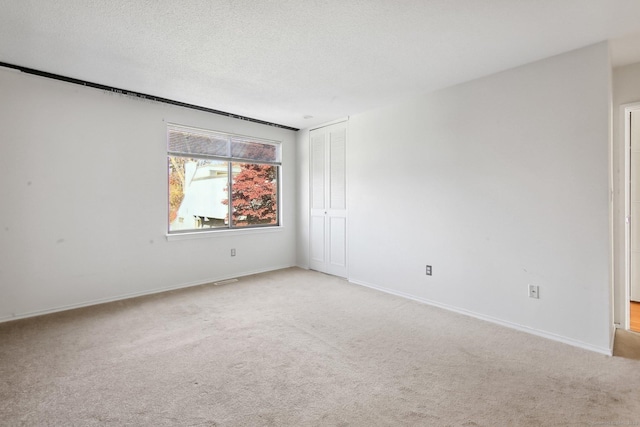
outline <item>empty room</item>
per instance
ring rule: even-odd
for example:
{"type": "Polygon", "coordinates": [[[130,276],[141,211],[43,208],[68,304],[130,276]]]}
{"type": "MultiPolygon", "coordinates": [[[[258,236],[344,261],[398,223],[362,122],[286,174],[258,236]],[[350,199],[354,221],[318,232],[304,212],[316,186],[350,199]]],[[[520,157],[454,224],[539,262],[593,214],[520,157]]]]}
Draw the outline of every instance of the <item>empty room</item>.
{"type": "Polygon", "coordinates": [[[231,1],[214,0],[168,1],[0,0],[0,426],[457,426],[640,425],[640,231],[640,31],[640,2],[627,0],[231,1]]]}

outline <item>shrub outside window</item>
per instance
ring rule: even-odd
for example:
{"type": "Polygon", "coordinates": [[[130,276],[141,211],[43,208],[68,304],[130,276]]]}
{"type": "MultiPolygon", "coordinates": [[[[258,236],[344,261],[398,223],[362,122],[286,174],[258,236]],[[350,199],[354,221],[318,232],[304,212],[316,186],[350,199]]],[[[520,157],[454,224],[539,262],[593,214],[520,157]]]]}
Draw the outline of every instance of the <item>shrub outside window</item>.
{"type": "Polygon", "coordinates": [[[280,143],[262,139],[191,128],[172,124],[167,126],[169,199],[168,204],[168,233],[188,232],[222,229],[275,226],[279,225],[279,200],[278,185],[281,161],[280,143]]]}

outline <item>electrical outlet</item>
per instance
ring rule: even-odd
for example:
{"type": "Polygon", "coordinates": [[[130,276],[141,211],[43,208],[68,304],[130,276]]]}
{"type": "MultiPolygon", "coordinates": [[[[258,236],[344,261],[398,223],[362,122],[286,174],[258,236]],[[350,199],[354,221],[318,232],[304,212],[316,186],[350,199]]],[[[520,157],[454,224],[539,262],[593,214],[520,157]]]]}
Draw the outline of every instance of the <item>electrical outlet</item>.
{"type": "Polygon", "coordinates": [[[232,249],[231,250],[231,255],[232,257],[236,256],[236,249],[234,248],[232,249]]]}
{"type": "Polygon", "coordinates": [[[426,265],[426,275],[431,276],[432,274],[432,266],[430,265],[426,265]]]}
{"type": "Polygon", "coordinates": [[[539,286],[537,285],[528,284],[528,296],[531,298],[539,299],[539,286]]]}

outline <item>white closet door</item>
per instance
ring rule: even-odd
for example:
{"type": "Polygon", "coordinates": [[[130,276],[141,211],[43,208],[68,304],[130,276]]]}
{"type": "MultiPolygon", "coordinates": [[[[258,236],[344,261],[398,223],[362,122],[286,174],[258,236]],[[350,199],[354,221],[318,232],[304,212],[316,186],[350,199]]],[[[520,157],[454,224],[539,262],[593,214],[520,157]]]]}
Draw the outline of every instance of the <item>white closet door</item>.
{"type": "Polygon", "coordinates": [[[310,268],[330,274],[342,277],[347,277],[346,202],[346,121],[311,131],[310,136],[310,150],[311,156],[310,175],[310,199],[311,203],[310,232],[310,268]]]}

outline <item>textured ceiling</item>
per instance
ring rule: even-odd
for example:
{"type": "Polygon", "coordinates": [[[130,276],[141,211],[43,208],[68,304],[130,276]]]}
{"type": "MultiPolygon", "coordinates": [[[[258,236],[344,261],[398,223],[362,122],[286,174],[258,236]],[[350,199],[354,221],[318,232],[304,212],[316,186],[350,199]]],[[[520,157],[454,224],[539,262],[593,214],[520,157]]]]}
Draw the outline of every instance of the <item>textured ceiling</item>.
{"type": "Polygon", "coordinates": [[[193,104],[299,128],[308,127],[469,80],[604,40],[615,39],[612,50],[615,65],[639,61],[640,7],[639,0],[223,0],[0,0],[0,61],[193,104]]]}

